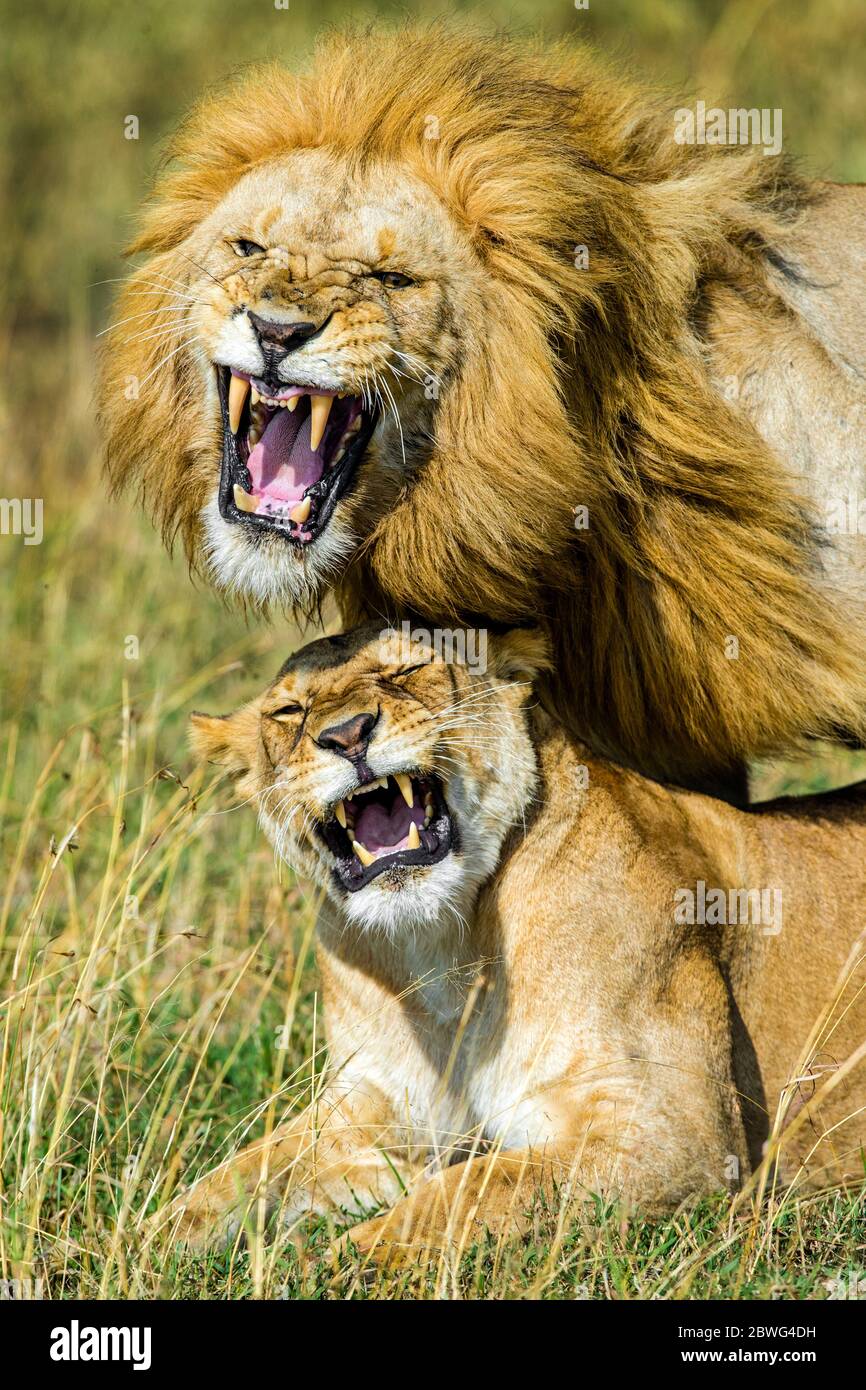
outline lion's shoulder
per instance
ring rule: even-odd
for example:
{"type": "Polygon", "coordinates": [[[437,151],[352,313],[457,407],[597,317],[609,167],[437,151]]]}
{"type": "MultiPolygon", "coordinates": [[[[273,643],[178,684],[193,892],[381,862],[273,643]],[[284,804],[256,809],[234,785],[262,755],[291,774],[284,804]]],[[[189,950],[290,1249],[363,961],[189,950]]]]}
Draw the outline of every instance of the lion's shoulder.
{"type": "Polygon", "coordinates": [[[833,357],[861,375],[866,375],[866,184],[816,184],[816,195],[780,247],[785,264],[776,278],[778,293],[806,322],[833,357]]]}

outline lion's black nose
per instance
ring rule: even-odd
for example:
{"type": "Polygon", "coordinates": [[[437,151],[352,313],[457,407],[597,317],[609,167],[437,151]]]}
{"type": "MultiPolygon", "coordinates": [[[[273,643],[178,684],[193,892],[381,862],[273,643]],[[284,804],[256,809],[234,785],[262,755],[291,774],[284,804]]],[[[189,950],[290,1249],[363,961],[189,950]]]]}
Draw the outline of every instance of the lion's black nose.
{"type": "Polygon", "coordinates": [[[282,357],[316,335],[324,326],[308,321],[279,322],[265,318],[248,309],[248,316],[263,352],[282,357]]]}
{"type": "Polygon", "coordinates": [[[318,746],[332,751],[351,760],[363,758],[379,716],[364,712],[345,721],[322,730],[316,739],[318,746]]]}

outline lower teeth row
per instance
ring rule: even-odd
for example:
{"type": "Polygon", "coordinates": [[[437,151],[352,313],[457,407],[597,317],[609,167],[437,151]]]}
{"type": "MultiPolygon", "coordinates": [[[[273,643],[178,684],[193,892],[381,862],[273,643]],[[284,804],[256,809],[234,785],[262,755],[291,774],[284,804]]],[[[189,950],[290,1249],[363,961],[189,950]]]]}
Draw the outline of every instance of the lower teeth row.
{"type": "Polygon", "coordinates": [[[282,521],[291,524],[295,524],[290,517],[291,508],[298,504],[287,504],[275,503],[266,499],[262,509],[264,513],[274,520],[282,521]]]}

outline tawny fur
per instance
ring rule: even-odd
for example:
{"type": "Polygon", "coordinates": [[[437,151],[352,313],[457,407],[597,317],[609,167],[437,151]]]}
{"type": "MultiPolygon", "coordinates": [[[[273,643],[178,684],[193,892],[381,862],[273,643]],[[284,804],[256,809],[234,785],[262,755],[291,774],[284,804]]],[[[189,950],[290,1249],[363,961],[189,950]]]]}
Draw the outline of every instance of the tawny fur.
{"type": "Polygon", "coordinates": [[[198,751],[238,772],[238,797],[255,802],[276,849],[326,893],[317,942],[330,1064],[312,1105],[205,1177],[156,1219],[202,1245],[254,1219],[259,1197],[291,1217],[338,1209],[357,1219],[370,1205],[395,1203],[393,1211],[350,1232],[362,1251],[380,1255],[470,1243],[485,1227],[502,1234],[519,1229],[538,1189],[629,1198],[648,1211],[668,1210],[686,1198],[741,1186],[761,1163],[769,1137],[776,1182],[799,1186],[863,1180],[866,953],[859,914],[866,890],[866,800],[864,789],[744,812],[696,793],[670,790],[592,756],[533,703],[529,679],[546,658],[533,634],[510,634],[491,643],[489,669],[479,674],[438,660],[400,675],[420,659],[373,629],[360,629],[337,647],[324,641],[304,650],[266,693],[229,718],[195,717],[198,751]],[[429,867],[391,869],[356,894],[339,891],[314,825],[341,796],[347,761],[314,741],[323,727],[378,707],[381,713],[366,755],[375,773],[416,766],[439,772],[465,847],[455,853],[454,899],[442,898],[429,867]],[[392,902],[386,931],[352,914],[350,898],[372,893],[392,902]],[[436,912],[419,928],[411,907],[414,875],[436,912]],[[490,849],[482,884],[463,873],[479,865],[474,837],[490,849]]]}
{"type": "MultiPolygon", "coordinates": [[[[431,623],[547,621],[557,660],[546,694],[561,717],[596,748],[662,778],[704,782],[806,737],[866,733],[866,626],[853,578],[824,574],[820,516],[806,476],[798,478],[768,443],[797,454],[777,417],[798,417],[784,382],[768,382],[768,399],[729,404],[720,380],[728,369],[755,380],[768,364],[797,360],[834,406],[812,451],[830,465],[840,444],[840,413],[863,398],[848,343],[811,319],[778,267],[796,259],[799,232],[830,194],[800,180],[787,161],[753,149],[676,145],[671,107],[568,43],[546,47],[436,27],[331,35],[301,77],[273,64],[204,99],[177,134],[133,249],[147,257],[122,292],[105,362],[102,398],[111,480],[140,488],[169,538],[180,531],[193,565],[249,601],[279,601],[281,580],[253,585],[230,556],[214,567],[203,542],[202,514],[219,470],[220,415],[191,304],[224,270],[206,258],[239,180],[255,171],[259,217],[292,159],[322,154],[335,187],[356,187],[373,169],[428,190],[448,221],[450,289],[474,308],[459,340],[428,342],[443,385],[436,405],[419,404],[393,380],[416,456],[401,478],[397,444],[382,435],[361,467],[354,496],[338,506],[333,548],[322,563],[300,562],[291,598],[310,607],[333,582],[347,623],[372,613],[417,614],[431,623]],[[588,508],[588,530],[575,531],[573,508],[588,508]],[[589,248],[588,269],[575,268],[577,246],[589,248]],[[156,322],[163,331],[149,337],[136,329],[156,322]]],[[[313,271],[293,267],[282,277],[297,304],[313,271]]],[[[312,206],[303,224],[311,263],[322,235],[312,206]]],[[[409,214],[392,232],[399,250],[414,246],[409,214]]],[[[262,549],[261,564],[274,576],[286,558],[262,549]]]]}

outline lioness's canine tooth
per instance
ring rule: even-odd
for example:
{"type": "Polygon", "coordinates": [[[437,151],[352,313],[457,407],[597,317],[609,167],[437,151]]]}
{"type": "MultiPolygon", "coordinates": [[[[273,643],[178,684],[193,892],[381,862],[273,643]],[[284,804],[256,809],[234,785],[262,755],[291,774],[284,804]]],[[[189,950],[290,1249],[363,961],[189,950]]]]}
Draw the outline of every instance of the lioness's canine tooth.
{"type": "Polygon", "coordinates": [[[233,489],[234,502],[238,509],[247,513],[253,513],[257,510],[258,502],[257,498],[248,493],[237,483],[235,483],[233,489]]]}
{"type": "Polygon", "coordinates": [[[305,497],[293,508],[289,512],[290,519],[297,524],[301,524],[308,519],[311,511],[311,498],[305,497]]]}
{"type": "Polygon", "coordinates": [[[421,844],[418,828],[414,821],[412,822],[409,829],[407,845],[410,850],[418,849],[421,844]]]}
{"type": "Polygon", "coordinates": [[[406,773],[395,773],[393,775],[405,802],[407,806],[411,809],[414,803],[414,796],[412,786],[411,777],[406,773]]]}
{"type": "Polygon", "coordinates": [[[343,829],[347,828],[347,820],[344,805],[342,800],[340,800],[335,807],[335,812],[336,818],[343,829]]]}
{"type": "Polygon", "coordinates": [[[363,865],[367,867],[375,862],[375,856],[369,852],[365,846],[361,842],[356,839],[352,847],[355,854],[363,865]]]}
{"type": "Polygon", "coordinates": [[[232,375],[230,382],[228,397],[228,408],[230,428],[233,434],[237,433],[239,426],[244,404],[250,391],[250,383],[242,378],[232,375]]]}
{"type": "Polygon", "coordinates": [[[317,450],[324,434],[333,401],[331,396],[311,395],[311,450],[317,450]]]}

